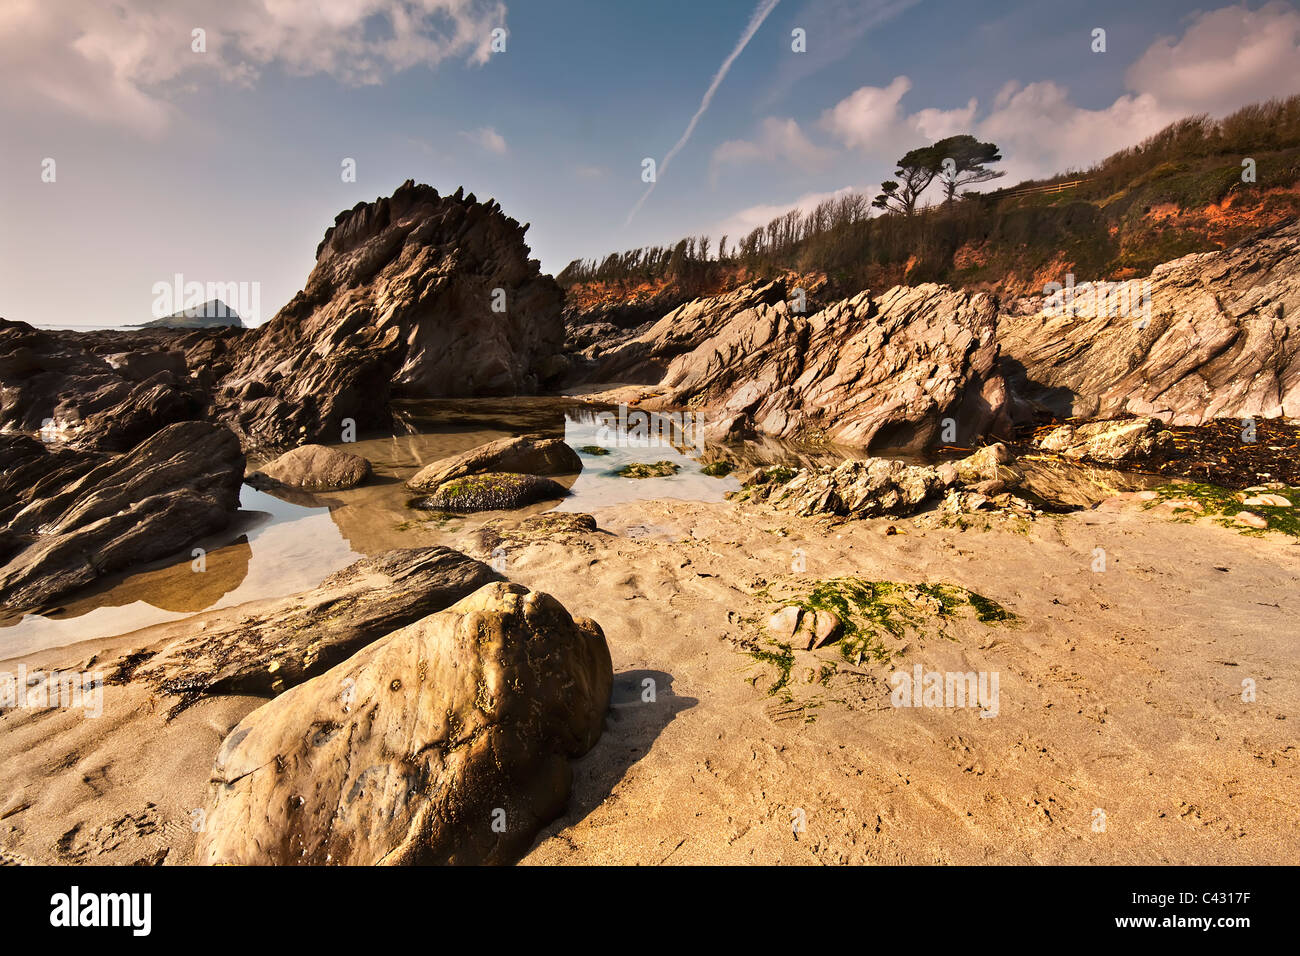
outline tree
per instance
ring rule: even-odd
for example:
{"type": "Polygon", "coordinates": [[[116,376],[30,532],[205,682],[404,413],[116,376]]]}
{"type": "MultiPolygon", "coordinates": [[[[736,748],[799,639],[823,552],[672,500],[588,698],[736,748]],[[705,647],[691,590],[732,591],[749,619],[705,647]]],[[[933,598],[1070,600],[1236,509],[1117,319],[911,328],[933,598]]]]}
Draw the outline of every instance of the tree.
{"type": "Polygon", "coordinates": [[[945,203],[952,203],[959,187],[975,183],[984,182],[1004,176],[1005,172],[988,169],[986,164],[1000,162],[1002,158],[996,145],[990,142],[980,142],[970,135],[962,134],[941,139],[930,148],[939,156],[940,177],[945,193],[945,203]]]}
{"type": "Polygon", "coordinates": [[[894,174],[902,182],[888,181],[882,182],[882,191],[871,204],[875,207],[900,212],[909,217],[915,212],[916,204],[920,196],[939,174],[943,170],[942,161],[945,157],[936,151],[934,146],[916,148],[908,152],[899,160],[894,174]]]}

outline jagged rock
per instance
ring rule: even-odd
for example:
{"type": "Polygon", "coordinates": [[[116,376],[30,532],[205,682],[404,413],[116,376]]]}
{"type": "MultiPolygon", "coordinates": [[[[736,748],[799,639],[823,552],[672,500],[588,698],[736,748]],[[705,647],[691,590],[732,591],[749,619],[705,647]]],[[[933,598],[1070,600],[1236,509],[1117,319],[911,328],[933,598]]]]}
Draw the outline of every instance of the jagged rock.
{"type": "Polygon", "coordinates": [[[532,475],[509,473],[484,473],[457,478],[439,485],[430,495],[416,500],[412,505],[423,510],[439,510],[462,512],[515,509],[540,501],[563,498],[568,495],[568,490],[553,480],[532,475]]]}
{"type": "Polygon", "coordinates": [[[202,616],[182,637],[128,651],[117,662],[105,662],[109,683],[135,682],[174,699],[172,714],[203,697],[225,694],[273,695],[320,674],[386,634],[446,607],[499,578],[488,566],[454,550],[442,546],[390,551],[364,558],[329,577],[310,591],[229,611],[216,611],[202,616]]]}
{"type": "Polygon", "coordinates": [[[286,692],[244,718],[224,741],[215,763],[205,829],[198,839],[196,861],[211,864],[474,864],[511,862],[530,844],[538,829],[563,811],[572,779],[568,761],[588,751],[601,733],[612,685],[611,658],[598,624],[571,616],[554,598],[513,584],[492,584],[451,607],[390,634],[324,674],[286,692]]]}
{"type": "Polygon", "coordinates": [[[309,443],[287,452],[261,468],[259,473],[294,489],[316,492],[352,488],[366,480],[371,472],[371,464],[366,458],[340,450],[309,443]]]}
{"type": "Polygon", "coordinates": [[[878,298],[866,292],[807,315],[793,312],[782,282],[750,285],[721,298],[696,300],[670,313],[643,334],[596,358],[596,377],[639,384],[659,378],[658,406],[691,408],[705,416],[708,436],[718,440],[751,430],[782,438],[818,438],[853,447],[918,448],[938,442],[944,419],[953,419],[960,441],[1006,429],[1005,392],[996,364],[995,304],[986,294],[955,291],[935,284],[893,288],[878,298]]]}
{"type": "MultiPolygon", "coordinates": [[[[12,514],[7,530],[18,538],[9,542],[12,556],[0,572],[0,608],[13,611],[45,606],[55,598],[129,566],[176,553],[196,539],[225,527],[235,512],[245,464],[238,442],[226,428],[202,422],[183,422],[167,426],[126,454],[103,460],[70,481],[53,486],[37,484],[47,496],[32,500],[12,514]]],[[[47,471],[45,476],[61,479],[81,471],[88,460],[79,458],[66,469],[47,471]]],[[[44,465],[38,459],[25,467],[39,471],[44,465]]],[[[31,446],[17,444],[21,452],[31,453],[31,446]]]]}
{"type": "Polygon", "coordinates": [[[448,481],[465,476],[490,472],[502,472],[537,475],[576,474],[583,468],[581,458],[563,440],[536,436],[519,436],[505,438],[484,444],[461,454],[442,459],[423,468],[407,482],[408,487],[420,491],[432,491],[448,481]]]}
{"type": "Polygon", "coordinates": [[[1036,447],[1061,454],[1068,458],[1109,462],[1132,461],[1148,457],[1157,450],[1167,450],[1173,446],[1173,436],[1159,419],[1150,417],[1075,424],[1063,424],[1035,441],[1036,447]]]}
{"type": "Polygon", "coordinates": [[[118,452],[129,450],[167,424],[203,417],[207,400],[200,387],[188,377],[176,353],[145,353],[115,353],[114,362],[92,350],[98,340],[81,333],[43,331],[20,322],[0,321],[0,429],[43,433],[47,439],[62,441],[79,448],[118,452]]]}
{"type": "Polygon", "coordinates": [[[1092,297],[1075,285],[1073,315],[1063,298],[1034,297],[1009,305],[998,324],[1003,371],[1016,397],[1016,416],[1027,419],[1039,408],[1061,417],[1113,418],[1125,413],[1157,417],[1172,425],[1197,425],[1215,418],[1300,416],[1300,223],[1291,223],[1265,231],[1227,250],[1188,255],[1157,267],[1147,279],[1131,279],[1101,297],[1092,297]],[[1149,293],[1149,316],[1141,299],[1149,293]]]}
{"type": "Polygon", "coordinates": [[[460,193],[442,198],[434,188],[407,181],[391,195],[340,214],[317,249],[317,260],[304,289],[266,324],[246,334],[217,397],[218,412],[250,446],[283,446],[305,441],[337,441],[348,418],[360,429],[388,425],[388,399],[532,393],[545,384],[539,371],[544,361],[562,351],[561,290],[528,254],[520,223],[503,215],[496,203],[480,204],[460,193]]]}
{"type": "Polygon", "coordinates": [[[747,500],[765,500],[776,507],[804,516],[827,514],[856,518],[890,515],[908,515],[951,489],[984,482],[993,474],[1003,487],[1017,484],[1024,474],[1010,463],[1010,452],[999,442],[961,460],[933,466],[909,465],[897,460],[880,458],[850,459],[834,466],[824,466],[794,470],[782,467],[763,469],[745,479],[740,496],[747,500]]]}

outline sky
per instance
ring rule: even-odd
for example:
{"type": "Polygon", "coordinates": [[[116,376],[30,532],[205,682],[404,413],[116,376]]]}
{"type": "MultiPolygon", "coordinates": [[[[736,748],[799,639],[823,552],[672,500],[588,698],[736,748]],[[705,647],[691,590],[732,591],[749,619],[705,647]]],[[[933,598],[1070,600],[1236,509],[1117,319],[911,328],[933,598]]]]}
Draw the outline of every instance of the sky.
{"type": "Polygon", "coordinates": [[[500,201],[507,214],[531,225],[526,238],[546,272],[557,273],[568,261],[699,234],[739,236],[785,211],[852,188],[874,193],[902,152],[965,131],[1001,146],[1005,184],[1089,165],[1190,113],[1224,114],[1241,105],[1300,92],[1300,7],[1291,2],[1189,3],[1172,0],[994,0],[379,0],[3,0],[0,23],[0,316],[46,326],[136,324],[158,315],[160,282],[242,283],[258,289],[255,323],[267,320],[304,285],[322,234],[340,211],[387,194],[407,178],[500,201]],[[642,181],[645,159],[657,163],[654,184],[642,181]]]}

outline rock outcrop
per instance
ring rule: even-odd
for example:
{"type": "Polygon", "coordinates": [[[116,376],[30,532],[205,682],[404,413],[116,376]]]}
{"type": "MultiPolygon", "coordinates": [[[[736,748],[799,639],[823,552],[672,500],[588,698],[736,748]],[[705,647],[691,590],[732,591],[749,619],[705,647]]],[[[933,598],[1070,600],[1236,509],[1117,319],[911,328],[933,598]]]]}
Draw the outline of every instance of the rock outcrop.
{"type": "Polygon", "coordinates": [[[197,862],[213,864],[348,864],[510,863],[528,847],[540,827],[563,812],[571,783],[570,759],[586,752],[601,734],[612,685],[610,653],[597,623],[574,618],[552,597],[512,584],[492,584],[451,607],[390,634],[333,669],[286,692],[245,717],[225,740],[216,760],[205,828],[196,847],[197,862]]]}
{"type": "Polygon", "coordinates": [[[999,495],[1019,484],[1023,476],[1005,445],[995,443],[962,460],[934,465],[909,465],[895,459],[875,458],[845,460],[838,465],[795,470],[781,467],[761,469],[744,479],[741,500],[763,500],[777,508],[803,516],[830,515],[851,518],[910,515],[953,488],[969,488],[983,496],[999,495]]]}
{"type": "Polygon", "coordinates": [[[18,507],[10,506],[4,547],[10,558],[0,571],[0,608],[13,612],[45,606],[60,596],[132,565],[174,554],[198,538],[226,527],[236,510],[245,462],[237,440],[227,429],[206,422],[182,422],[165,427],[124,455],[96,460],[70,452],[51,452],[33,447],[30,439],[11,442],[5,450],[19,458],[19,465],[41,495],[18,507]]]}
{"type": "Polygon", "coordinates": [[[346,489],[354,487],[367,479],[371,472],[370,462],[365,458],[341,450],[313,444],[298,446],[263,466],[250,480],[259,474],[294,489],[315,492],[346,489]]]}
{"type": "Polygon", "coordinates": [[[1145,417],[1075,424],[1066,423],[1035,439],[1034,445],[1042,450],[1055,452],[1072,459],[1084,459],[1102,462],[1130,462],[1143,460],[1158,450],[1170,450],[1173,446],[1173,435],[1158,418],[1145,417]]]}
{"type": "Polygon", "coordinates": [[[491,472],[504,472],[537,475],[576,474],[583,469],[581,458],[563,440],[529,435],[504,438],[484,444],[463,453],[439,460],[423,468],[407,482],[408,487],[418,491],[433,491],[448,481],[466,476],[491,472]]]}
{"type": "Polygon", "coordinates": [[[364,558],[329,577],[311,591],[243,607],[238,614],[220,610],[203,616],[181,637],[132,650],[115,662],[106,662],[110,682],[140,684],[171,700],[170,712],[174,714],[199,699],[224,694],[274,695],[328,670],[362,648],[397,629],[443,609],[499,578],[488,566],[448,547],[393,550],[364,558]]]}
{"type": "Polygon", "coordinates": [[[0,320],[0,429],[43,434],[47,440],[66,442],[74,447],[112,452],[127,451],[170,423],[203,418],[209,402],[201,376],[190,374],[186,348],[214,353],[223,347],[220,335],[208,340],[203,332],[188,337],[160,330],[150,334],[73,333],[38,330],[24,323],[0,320]]]}
{"type": "Polygon", "coordinates": [[[970,442],[980,435],[1003,432],[1008,426],[1003,380],[996,368],[995,305],[989,296],[956,291],[932,284],[894,288],[878,297],[865,292],[806,316],[793,311],[781,282],[750,286],[719,299],[697,300],[671,313],[646,332],[604,353],[589,355],[595,375],[607,381],[659,382],[653,407],[688,407],[705,417],[707,437],[720,439],[754,431],[781,438],[824,440],[852,447],[914,449],[941,442],[970,442]],[[944,439],[944,420],[953,422],[952,435],[944,439]]]}
{"type": "Polygon", "coordinates": [[[551,277],[542,275],[523,240],[525,228],[503,214],[496,202],[478,203],[473,195],[440,196],[434,188],[407,181],[390,197],[359,205],[339,215],[317,250],[317,260],[304,289],[270,321],[247,336],[217,397],[219,413],[248,445],[275,447],[310,441],[338,441],[348,418],[360,429],[389,424],[388,399],[535,393],[563,364],[562,293],[551,277]]]}
{"type": "Polygon", "coordinates": [[[1189,255],[1157,267],[1148,278],[1098,286],[1077,285],[1048,299],[1036,297],[1015,302],[1000,318],[998,329],[1003,371],[1016,397],[1016,414],[1024,419],[1044,410],[1060,417],[1113,418],[1126,414],[1157,417],[1172,425],[1198,425],[1215,418],[1300,416],[1300,224],[1292,223],[1266,231],[1227,250],[1189,255]]]}

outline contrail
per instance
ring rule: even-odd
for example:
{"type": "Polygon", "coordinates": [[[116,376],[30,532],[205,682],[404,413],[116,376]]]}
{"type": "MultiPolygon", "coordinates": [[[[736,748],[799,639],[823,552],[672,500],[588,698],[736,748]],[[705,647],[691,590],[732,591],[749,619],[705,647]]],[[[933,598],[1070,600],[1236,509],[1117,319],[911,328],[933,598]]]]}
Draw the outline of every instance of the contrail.
{"type": "Polygon", "coordinates": [[[721,65],[702,98],[699,106],[679,140],[668,152],[658,166],[656,174],[656,181],[650,183],[648,188],[629,213],[625,225],[629,224],[653,191],[657,182],[657,176],[665,171],[674,157],[686,144],[702,116],[708,108],[714,95],[733,63],[742,52],[767,17],[778,4],[780,0],[761,0],[734,49],[721,65]]]}

